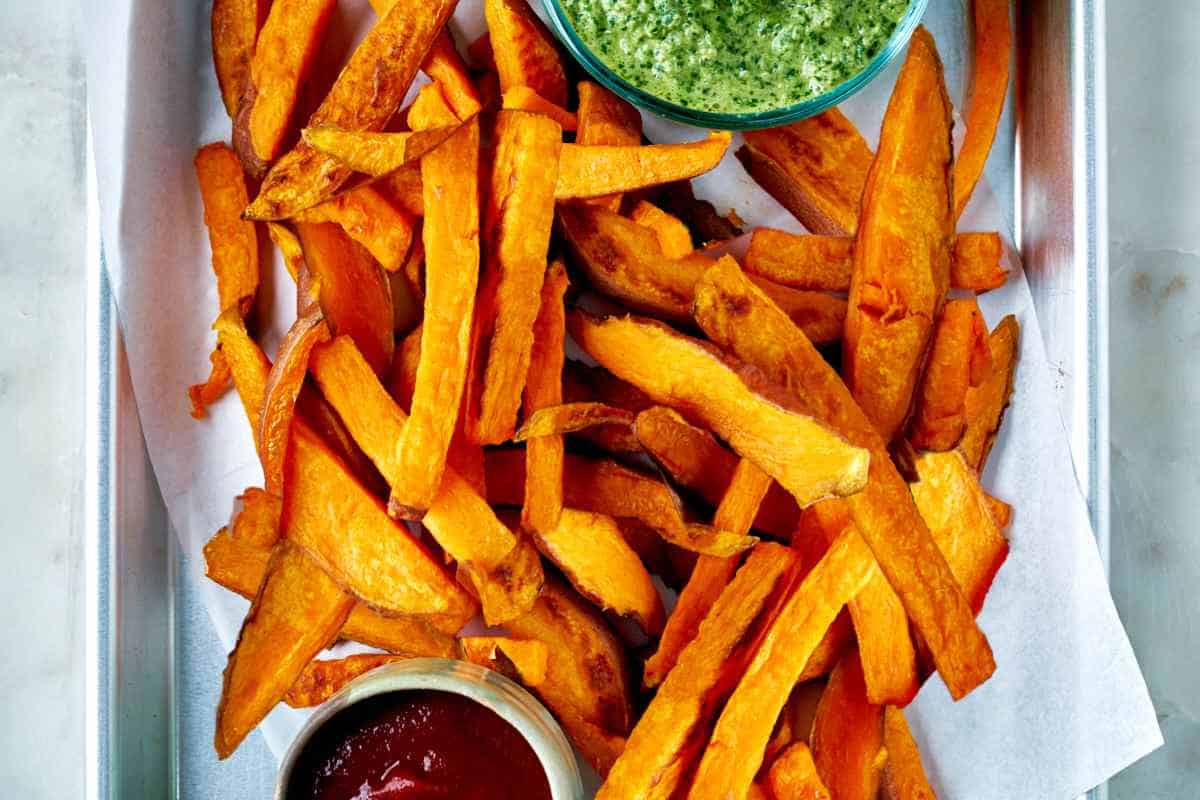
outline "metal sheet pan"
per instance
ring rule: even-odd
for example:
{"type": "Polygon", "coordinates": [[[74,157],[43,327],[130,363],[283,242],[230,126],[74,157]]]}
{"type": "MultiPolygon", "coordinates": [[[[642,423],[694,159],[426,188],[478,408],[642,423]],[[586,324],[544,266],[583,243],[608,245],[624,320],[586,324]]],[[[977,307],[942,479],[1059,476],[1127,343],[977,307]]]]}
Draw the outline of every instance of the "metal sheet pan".
{"type": "MultiPolygon", "coordinates": [[[[93,167],[89,164],[89,242],[86,550],[87,776],[88,798],[269,796],[275,763],[260,737],[253,737],[220,769],[211,754],[212,713],[225,656],[209,624],[188,571],[178,568],[180,555],[145,451],[97,231],[93,167]]],[[[1017,4],[1018,62],[1011,122],[997,140],[997,151],[1013,157],[993,156],[987,174],[1000,197],[1011,200],[1016,230],[1050,358],[1057,371],[1062,413],[1070,434],[1078,479],[1088,502],[1102,557],[1108,558],[1107,207],[1105,197],[1104,0],[1032,0],[1017,4]]],[[[1107,797],[1102,785],[1088,795],[1097,800],[1107,797]]]]}

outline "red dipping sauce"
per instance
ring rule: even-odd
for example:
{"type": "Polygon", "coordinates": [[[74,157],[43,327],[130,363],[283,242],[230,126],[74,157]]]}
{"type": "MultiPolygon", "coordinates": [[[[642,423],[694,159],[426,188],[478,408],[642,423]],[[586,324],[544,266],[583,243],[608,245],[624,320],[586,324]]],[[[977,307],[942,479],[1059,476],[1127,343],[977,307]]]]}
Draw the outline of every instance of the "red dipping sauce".
{"type": "Polygon", "coordinates": [[[327,721],[306,744],[293,767],[286,800],[515,800],[552,800],[546,773],[531,746],[513,726],[487,707],[461,695],[435,690],[405,690],[373,696],[343,710],[327,721]]]}

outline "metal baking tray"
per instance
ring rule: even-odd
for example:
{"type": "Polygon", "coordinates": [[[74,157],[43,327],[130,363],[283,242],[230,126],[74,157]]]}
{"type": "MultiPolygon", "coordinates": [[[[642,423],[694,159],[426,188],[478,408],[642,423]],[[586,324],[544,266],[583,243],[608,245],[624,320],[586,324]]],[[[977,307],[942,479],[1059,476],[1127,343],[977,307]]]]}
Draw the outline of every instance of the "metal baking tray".
{"type": "MultiPolygon", "coordinates": [[[[86,549],[86,761],[88,798],[219,797],[268,797],[276,766],[261,737],[253,735],[228,762],[218,763],[212,751],[213,718],[225,656],[201,603],[197,579],[185,568],[146,454],[99,241],[93,169],[89,161],[89,240],[86,549]]],[[[1017,4],[1018,57],[1012,98],[988,170],[988,180],[1012,216],[1060,397],[1080,485],[1086,497],[1101,554],[1107,565],[1109,498],[1108,444],[1107,241],[1104,80],[1104,0],[1029,0],[1017,4]]],[[[1107,797],[1103,785],[1087,795],[1097,800],[1107,797]]]]}

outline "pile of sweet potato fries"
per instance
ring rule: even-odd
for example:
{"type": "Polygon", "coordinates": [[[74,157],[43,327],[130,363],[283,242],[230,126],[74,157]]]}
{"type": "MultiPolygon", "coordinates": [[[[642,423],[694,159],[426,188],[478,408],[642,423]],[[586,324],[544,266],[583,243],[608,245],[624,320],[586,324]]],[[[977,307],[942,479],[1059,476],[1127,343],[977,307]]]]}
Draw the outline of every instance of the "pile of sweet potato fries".
{"type": "Polygon", "coordinates": [[[370,0],[379,18],[339,71],[330,69],[324,34],[335,0],[215,0],[213,57],[233,136],[195,155],[220,304],[210,377],[189,391],[197,418],[232,384],[242,403],[263,468],[263,485],[245,490],[233,519],[204,548],[209,577],[252,601],[224,676],[215,745],[227,757],[276,704],[317,705],[365,670],[405,656],[469,659],[513,677],[545,701],[581,753],[605,779],[599,798],[856,798],[933,796],[901,710],[935,670],[957,700],[994,672],[992,651],[974,619],[1006,554],[1010,507],[978,483],[1012,388],[1019,330],[1010,316],[989,332],[974,297],[1006,282],[999,236],[955,230],[989,151],[1007,88],[1010,39],[1007,2],[975,0],[976,55],[965,143],[956,160],[941,62],[928,32],[915,33],[873,151],[837,109],[785,127],[747,133],[737,158],[813,235],[755,229],[739,262],[724,243],[742,231],[692,194],[688,181],[719,163],[732,139],[720,132],[683,144],[645,144],[638,112],[598,84],[579,81],[525,0],[486,0],[487,35],[460,53],[446,26],[455,0],[370,0]],[[272,362],[255,341],[255,299],[268,235],[296,284],[296,318],[272,362]],[[321,662],[316,656],[341,639],[384,651],[321,662]],[[495,635],[459,634],[478,615],[495,635]],[[401,109],[419,70],[431,80],[401,109]],[[679,592],[668,615],[658,583],[679,592]]]}

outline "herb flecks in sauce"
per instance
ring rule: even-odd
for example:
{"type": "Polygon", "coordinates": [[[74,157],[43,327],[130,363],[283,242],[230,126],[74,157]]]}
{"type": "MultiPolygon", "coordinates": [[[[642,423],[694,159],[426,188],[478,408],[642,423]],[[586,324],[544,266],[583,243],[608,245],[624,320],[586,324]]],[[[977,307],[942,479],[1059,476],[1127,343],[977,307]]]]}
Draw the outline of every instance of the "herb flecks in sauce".
{"type": "Polygon", "coordinates": [[[587,0],[559,0],[578,35],[600,60],[624,80],[662,99],[695,110],[724,113],[753,113],[783,108],[827,92],[860,71],[883,49],[909,6],[905,0],[587,0]]]}

